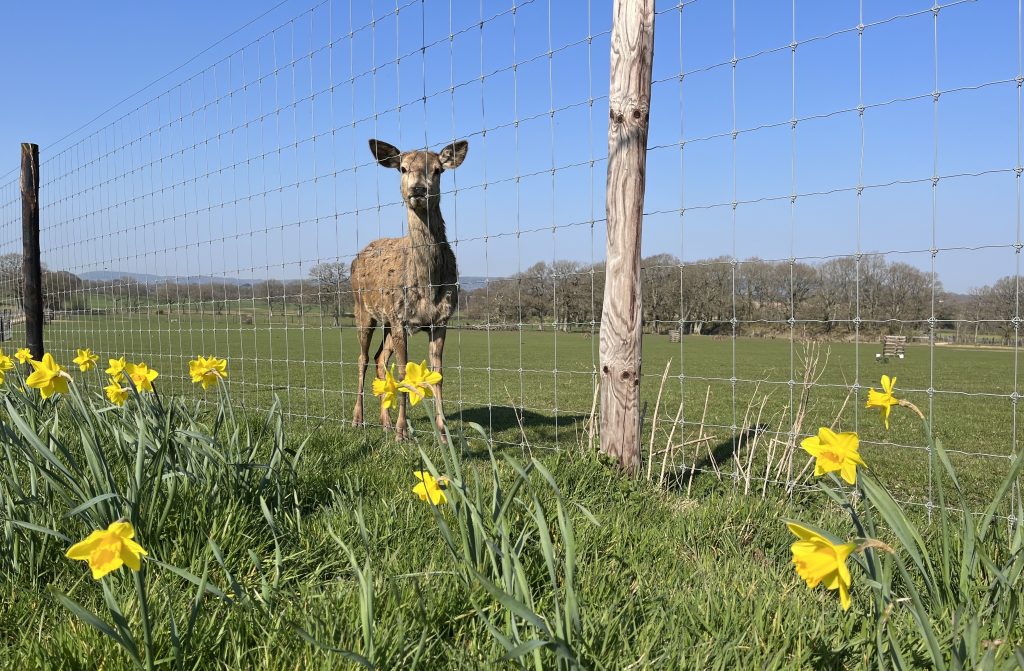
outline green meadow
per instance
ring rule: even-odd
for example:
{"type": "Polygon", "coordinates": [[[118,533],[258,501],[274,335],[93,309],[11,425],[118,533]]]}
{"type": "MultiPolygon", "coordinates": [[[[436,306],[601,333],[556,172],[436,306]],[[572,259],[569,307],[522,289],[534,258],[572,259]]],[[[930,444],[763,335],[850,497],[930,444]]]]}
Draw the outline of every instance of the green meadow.
{"type": "MultiPolygon", "coordinates": [[[[823,342],[799,433],[812,434],[819,425],[858,431],[873,466],[890,477],[901,499],[922,503],[930,496],[926,437],[917,421],[897,418],[886,432],[876,411],[863,409],[867,386],[878,387],[882,373],[897,377],[897,395],[915,402],[932,420],[933,429],[962,471],[965,487],[982,498],[1008,465],[1015,444],[1024,434],[1015,404],[1017,357],[1013,349],[909,345],[905,360],[875,361],[881,345],[874,338],[859,343],[823,342]]],[[[358,346],[351,323],[336,327],[316,313],[284,317],[256,311],[249,316],[184,314],[80,317],[52,322],[47,328],[47,346],[66,363],[78,347],[90,347],[101,355],[145,361],[161,372],[163,388],[171,393],[201,396],[186,379],[186,359],[205,353],[229,358],[234,398],[248,409],[268,408],[277,394],[285,414],[301,430],[325,427],[346,436],[356,391],[358,346]]],[[[759,427],[770,435],[792,430],[804,379],[804,344],[788,339],[689,337],[672,344],[666,335],[647,335],[643,351],[644,452],[649,452],[651,424],[655,424],[654,452],[668,447],[672,424],[678,414],[682,428],[672,436],[672,445],[690,443],[672,451],[673,466],[733,473],[732,458],[747,431],[759,427]],[[668,378],[660,384],[668,363],[668,378]]],[[[453,419],[481,424],[499,446],[539,451],[575,449],[588,440],[587,421],[593,407],[599,341],[588,334],[552,332],[530,325],[518,332],[450,328],[444,358],[445,413],[453,419]]],[[[427,336],[419,333],[411,338],[410,361],[427,359],[427,336]]],[[[379,406],[366,381],[366,422],[379,425],[379,406]]],[[[414,427],[430,428],[413,414],[414,427]]]]}
{"type": "MultiPolygon", "coordinates": [[[[598,342],[583,335],[534,330],[491,332],[452,328],[445,357],[445,408],[452,426],[470,437],[460,457],[467,494],[490,513],[491,487],[518,482],[520,466],[536,460],[501,525],[492,525],[485,543],[507,572],[513,554],[522,597],[548,624],[575,615],[571,644],[577,669],[861,669],[876,665],[869,590],[855,571],[852,611],[843,613],[834,592],[808,588],[793,571],[786,518],[800,519],[845,537],[852,535],[849,519],[820,492],[760,481],[776,467],[771,438],[784,442],[802,408],[801,435],[824,425],[861,432],[863,458],[898,499],[926,504],[933,484],[922,426],[908,411],[896,407],[887,433],[876,412],[863,409],[865,390],[849,395],[852,384],[875,385],[883,372],[898,376],[897,391],[927,412],[957,467],[968,500],[983,502],[1005,473],[1015,438],[1013,351],[909,347],[906,360],[875,363],[876,342],[821,344],[815,383],[801,406],[805,346],[785,340],[646,337],[644,345],[645,458],[654,445],[653,480],[622,478],[587,446],[598,342]],[[549,544],[535,521],[564,509],[573,531],[556,526],[549,544]],[[491,447],[469,424],[491,437],[491,447]],[[661,375],[671,360],[660,398],[661,375]]],[[[307,316],[283,318],[154,314],[57,320],[47,327],[47,347],[66,366],[77,347],[148,363],[161,372],[156,385],[166,408],[175,397],[183,409],[164,425],[163,409],[149,419],[118,419],[97,395],[106,378],[67,367],[105,419],[87,423],[122,450],[124,464],[110,456],[114,480],[132,482],[136,444],[163,455],[159,433],[174,442],[175,468],[190,473],[188,488],[174,496],[152,483],[154,501],[169,495],[160,524],[127,503],[150,555],[144,563],[155,667],[198,669],[408,669],[557,668],[553,647],[513,656],[494,632],[537,634],[491,591],[462,582],[467,570],[443,539],[457,524],[451,504],[433,510],[411,492],[425,455],[440,468],[455,468],[434,440],[424,405],[411,410],[414,439],[398,445],[376,427],[349,427],[356,377],[354,332],[307,316]],[[193,387],[184,372],[195,354],[228,356],[230,401],[239,419],[217,415],[217,393],[193,387]],[[281,424],[259,419],[279,397],[281,424]]],[[[103,498],[77,505],[42,495],[7,499],[6,518],[33,521],[5,528],[13,553],[0,601],[0,669],[121,669],[133,666],[122,647],[66,607],[65,597],[142,641],[143,614],[126,567],[105,578],[106,596],[82,564],[64,558],[65,543],[37,530],[53,529],[76,541],[101,525],[103,498]],[[117,618],[108,613],[110,599],[121,605],[117,618]]],[[[69,399],[61,398],[56,411],[40,410],[39,426],[67,441],[61,459],[89,451],[69,399]]],[[[892,614],[891,630],[907,651],[907,668],[929,668],[920,637],[906,612],[892,614]]],[[[31,445],[11,432],[6,440],[24,450],[0,470],[10,482],[36,482],[31,445]]],[[[924,526],[927,543],[939,542],[924,507],[909,505],[908,512],[924,526]]],[[[425,337],[416,336],[411,358],[426,358],[425,337]]],[[[367,417],[376,418],[378,407],[367,386],[367,417]]],[[[793,476],[807,464],[797,451],[793,476]]]]}

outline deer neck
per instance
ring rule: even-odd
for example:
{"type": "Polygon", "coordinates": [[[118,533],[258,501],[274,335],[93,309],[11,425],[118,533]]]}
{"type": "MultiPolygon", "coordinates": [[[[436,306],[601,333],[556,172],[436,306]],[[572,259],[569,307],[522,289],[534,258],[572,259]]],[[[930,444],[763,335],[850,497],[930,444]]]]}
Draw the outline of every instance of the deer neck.
{"type": "Polygon", "coordinates": [[[408,236],[411,248],[407,263],[408,276],[415,278],[417,286],[426,286],[441,283],[440,273],[443,260],[442,255],[448,246],[445,229],[445,224],[438,205],[420,210],[408,208],[408,236]]]}

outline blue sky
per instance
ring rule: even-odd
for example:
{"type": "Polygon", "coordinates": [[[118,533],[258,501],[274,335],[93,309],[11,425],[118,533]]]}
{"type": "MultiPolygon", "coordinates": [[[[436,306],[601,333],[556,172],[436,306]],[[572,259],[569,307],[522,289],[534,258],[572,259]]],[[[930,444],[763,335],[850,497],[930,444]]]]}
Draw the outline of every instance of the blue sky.
{"type": "MultiPolygon", "coordinates": [[[[544,259],[602,259],[610,1],[519,0],[514,15],[511,0],[395,0],[379,2],[293,0],[275,8],[275,2],[15,4],[7,8],[0,57],[23,66],[4,71],[7,104],[0,126],[0,147],[9,147],[0,174],[17,165],[17,143],[29,139],[43,145],[43,247],[48,265],[80,272],[107,270],[248,277],[301,277],[318,261],[348,260],[372,238],[403,232],[396,174],[372,165],[365,140],[375,136],[404,148],[442,145],[460,136],[470,139],[469,159],[446,177],[443,208],[463,274],[504,276],[544,259]],[[67,140],[58,139],[272,7],[263,17],[67,140]]],[[[1008,0],[951,1],[934,17],[925,1],[735,0],[690,0],[679,10],[674,2],[658,2],[644,253],[670,252],[687,260],[716,256],[818,259],[870,251],[929,270],[933,264],[946,287],[960,292],[1017,271],[1019,203],[1017,198],[1019,29],[1018,3],[1008,0]]],[[[18,250],[11,174],[0,181],[0,252],[18,250]]]]}

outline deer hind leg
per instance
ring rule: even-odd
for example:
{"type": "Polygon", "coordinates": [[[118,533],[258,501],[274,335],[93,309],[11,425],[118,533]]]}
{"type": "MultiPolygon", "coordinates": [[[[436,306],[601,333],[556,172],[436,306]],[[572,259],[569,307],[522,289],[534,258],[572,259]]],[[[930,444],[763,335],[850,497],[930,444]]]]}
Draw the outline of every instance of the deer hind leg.
{"type": "MultiPolygon", "coordinates": [[[[391,329],[392,349],[396,355],[397,361],[397,378],[400,380],[405,378],[408,353],[407,348],[407,338],[404,328],[400,327],[391,329]]],[[[398,408],[396,423],[396,440],[402,441],[408,438],[406,418],[407,394],[399,393],[397,398],[398,408]]]]}
{"type": "MultiPolygon", "coordinates": [[[[432,370],[441,373],[442,369],[443,352],[446,334],[446,326],[435,326],[430,329],[429,358],[429,363],[432,370]]],[[[435,418],[436,424],[441,434],[442,439],[447,440],[442,403],[442,392],[443,378],[434,387],[434,396],[435,418]]]]}
{"type": "MultiPolygon", "coordinates": [[[[393,351],[393,343],[390,330],[390,325],[386,324],[383,327],[383,336],[382,341],[374,357],[376,368],[376,377],[383,381],[386,377],[388,362],[392,355],[393,351]]],[[[380,416],[381,425],[386,431],[392,428],[389,411],[381,403],[380,416]]]]}
{"type": "Polygon", "coordinates": [[[367,369],[369,357],[369,350],[376,321],[371,319],[368,323],[361,323],[357,328],[357,335],[360,347],[360,352],[358,360],[358,374],[357,393],[352,422],[352,426],[363,426],[364,422],[363,415],[363,405],[365,374],[367,369]]]}

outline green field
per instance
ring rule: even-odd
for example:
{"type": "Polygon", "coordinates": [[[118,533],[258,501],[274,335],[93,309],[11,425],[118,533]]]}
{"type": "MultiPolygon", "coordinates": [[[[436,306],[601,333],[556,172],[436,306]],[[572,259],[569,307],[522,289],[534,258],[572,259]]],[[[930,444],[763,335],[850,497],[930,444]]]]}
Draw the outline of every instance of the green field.
{"type": "MultiPolygon", "coordinates": [[[[878,386],[881,373],[898,376],[898,395],[909,397],[933,418],[933,426],[963,473],[966,488],[982,497],[1005,469],[1007,460],[987,455],[1009,455],[1022,434],[1010,396],[1015,390],[1016,357],[1012,349],[908,346],[906,359],[877,364],[878,342],[822,344],[822,375],[812,389],[801,434],[812,433],[819,424],[859,431],[871,464],[890,477],[902,498],[919,502],[928,501],[927,441],[917,420],[896,412],[890,432],[883,429],[875,411],[864,410],[865,386],[878,386]],[[846,398],[855,381],[863,387],[856,396],[846,398]],[[929,404],[928,387],[936,390],[929,404]]],[[[79,317],[55,321],[47,327],[47,345],[67,363],[76,347],[88,346],[101,354],[145,360],[162,372],[163,389],[177,393],[198,394],[184,378],[186,359],[209,352],[229,358],[234,397],[247,408],[268,408],[275,393],[281,397],[286,414],[306,428],[347,425],[354,400],[358,346],[350,323],[337,328],[318,314],[282,317],[256,311],[249,325],[238,315],[162,314],[79,317]]],[[[500,445],[541,450],[578,447],[592,406],[599,342],[587,334],[540,331],[534,325],[521,332],[450,329],[445,358],[445,409],[450,418],[480,423],[500,445]]],[[[711,440],[675,451],[675,465],[730,471],[736,436],[757,424],[788,433],[803,371],[801,343],[780,339],[685,337],[680,345],[659,334],[644,340],[645,435],[651,428],[661,375],[672,359],[659,410],[655,451],[664,447],[681,402],[683,429],[673,444],[698,438],[705,398],[709,394],[703,434],[711,440]],[[748,403],[756,406],[748,418],[748,403]]],[[[410,359],[426,359],[426,336],[412,337],[410,359]]],[[[378,407],[367,382],[366,420],[377,422],[378,407]]],[[[418,414],[412,420],[427,429],[418,414]]]]}
{"type": "MultiPolygon", "coordinates": [[[[74,346],[146,361],[161,371],[160,393],[199,399],[201,394],[183,376],[187,359],[202,352],[228,356],[232,404],[250,429],[256,410],[270,405],[277,393],[287,413],[287,454],[304,447],[278,485],[254,492],[231,483],[269,452],[267,432],[247,459],[228,447],[240,434],[230,421],[216,440],[206,443],[213,403],[170,425],[180,459],[194,450],[226,450],[226,463],[207,457],[191,463],[196,470],[186,490],[167,504],[164,523],[148,527],[139,538],[149,550],[147,580],[159,668],[333,669],[358,667],[338,651],[372,656],[376,668],[523,668],[503,658],[505,650],[482,622],[505,623],[502,605],[479,586],[469,590],[456,578],[459,564],[440,539],[438,518],[411,493],[421,449],[439,464],[442,450],[423,432],[397,445],[379,430],[349,428],[357,349],[351,328],[323,327],[309,318],[241,324],[237,317],[155,316],[57,320],[47,328],[49,347],[65,365],[74,346]],[[207,597],[184,649],[173,644],[171,617],[180,629],[196,600],[196,587],[162,566],[209,577],[231,600],[207,597]],[[367,630],[366,574],[374,599],[367,630]]],[[[712,436],[699,451],[689,445],[668,470],[698,465],[693,478],[671,478],[668,487],[619,476],[593,453],[579,448],[592,397],[597,342],[578,334],[452,331],[445,372],[448,417],[481,423],[495,436],[495,477],[507,483],[516,473],[504,457],[524,462],[533,454],[551,473],[571,514],[576,548],[580,625],[573,645],[584,669],[874,668],[870,591],[856,572],[850,613],[842,613],[834,592],[808,589],[793,571],[784,518],[798,518],[847,537],[854,534],[848,519],[819,492],[761,488],[757,477],[749,494],[741,476],[748,462],[761,468],[768,456],[735,445],[744,425],[789,426],[790,378],[801,379],[800,347],[785,340],[686,338],[680,346],[662,335],[645,339],[645,399],[648,437],[661,371],[673,359],[663,395],[655,446],[662,446],[682,401],[685,442],[699,434],[705,396],[710,387],[704,432],[712,436]],[[743,418],[752,398],[759,406],[766,395],[760,420],[743,418]],[[513,408],[523,408],[521,431],[513,408]]],[[[969,453],[1007,454],[1013,445],[1014,352],[911,347],[904,362],[874,363],[875,345],[832,344],[827,365],[812,392],[803,433],[837,418],[841,428],[862,431],[864,459],[896,496],[922,503],[929,498],[928,454],[919,421],[896,408],[888,435],[874,413],[862,409],[864,392],[844,403],[853,380],[874,384],[883,370],[899,376],[898,391],[929,410],[926,388],[933,383],[935,427],[952,454],[970,499],[982,501],[1001,478],[1009,460],[969,453]]],[[[101,590],[81,564],[62,556],[67,545],[36,530],[48,526],[76,540],[106,522],[89,507],[47,496],[7,498],[5,515],[30,520],[35,527],[3,526],[20,556],[5,575],[0,599],[0,669],[129,669],[128,657],[109,639],[71,613],[55,597],[63,593],[109,621],[101,590]]],[[[512,518],[535,608],[554,618],[563,591],[540,556],[540,538],[529,530],[531,510],[524,490],[512,518]]],[[[99,442],[119,480],[136,469],[132,401],[124,413],[100,411],[104,422],[125,422],[99,442]]],[[[488,501],[492,465],[482,440],[473,440],[461,457],[472,490],[488,501]]],[[[125,606],[124,623],[140,641],[140,614],[127,568],[103,580],[112,597],[125,606]]],[[[905,610],[890,616],[894,634],[909,653],[908,668],[928,668],[919,637],[905,610]]],[[[46,430],[65,437],[71,454],[79,428],[60,413],[71,412],[70,399],[59,398],[46,430]]],[[[30,466],[0,466],[0,486],[20,480],[28,487],[30,466]]],[[[530,488],[551,514],[554,496],[533,476],[530,488]]],[[[925,510],[911,506],[935,548],[939,525],[926,523],[925,510]]],[[[71,369],[80,388],[95,391],[103,380],[71,369]]],[[[34,454],[13,430],[4,435],[19,447],[8,455],[34,454]]],[[[530,668],[554,668],[550,656],[524,659],[530,668]]],[[[415,426],[426,429],[428,421],[421,406],[411,414],[415,426]]],[[[951,613],[931,613],[944,632],[951,613]]],[[[135,512],[140,522],[153,521],[150,507],[135,512]]],[[[165,491],[159,477],[150,480],[154,497],[165,491]]],[[[565,533],[555,535],[555,551],[563,556],[565,533]]],[[[424,337],[416,337],[414,357],[423,358],[424,337]]],[[[449,506],[438,513],[451,525],[455,523],[449,506]]],[[[368,416],[375,416],[376,400],[368,399],[368,416]]]]}

